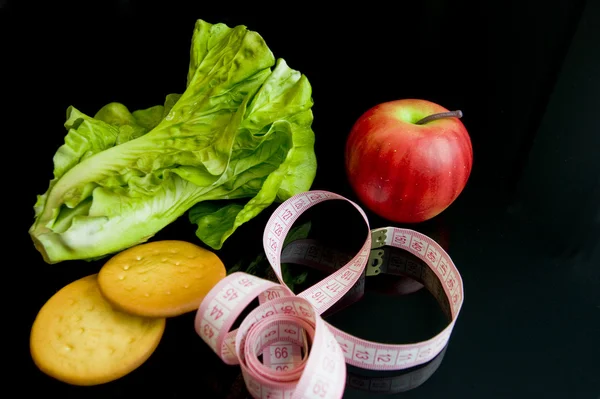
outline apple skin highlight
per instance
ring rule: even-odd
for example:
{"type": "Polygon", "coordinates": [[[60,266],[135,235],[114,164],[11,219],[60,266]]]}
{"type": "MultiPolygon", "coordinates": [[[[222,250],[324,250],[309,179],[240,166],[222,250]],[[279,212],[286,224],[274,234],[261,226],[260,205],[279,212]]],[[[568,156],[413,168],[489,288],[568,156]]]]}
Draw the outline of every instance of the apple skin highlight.
{"type": "Polygon", "coordinates": [[[416,122],[432,114],[448,112],[446,108],[432,102],[416,99],[404,99],[379,104],[366,111],[355,123],[348,137],[345,152],[345,167],[350,184],[360,200],[373,212],[386,219],[400,223],[418,223],[435,217],[447,208],[460,194],[466,185],[472,169],[473,153],[469,134],[460,119],[454,117],[434,120],[418,126],[416,122]]]}

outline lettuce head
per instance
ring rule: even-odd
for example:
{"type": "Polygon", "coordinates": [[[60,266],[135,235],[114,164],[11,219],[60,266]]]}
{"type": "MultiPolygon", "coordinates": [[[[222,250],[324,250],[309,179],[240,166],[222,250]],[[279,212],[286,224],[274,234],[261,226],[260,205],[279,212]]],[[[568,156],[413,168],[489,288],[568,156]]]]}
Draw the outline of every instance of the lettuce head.
{"type": "Polygon", "coordinates": [[[168,94],[163,104],[132,112],[122,103],[109,103],[91,117],[71,106],[67,111],[65,140],[53,157],[53,177],[46,192],[38,197],[34,207],[35,219],[29,231],[35,246],[48,264],[77,259],[97,259],[146,241],[163,228],[190,210],[188,217],[197,227],[198,238],[214,249],[219,249],[227,238],[242,224],[250,220],[275,201],[282,201],[296,194],[310,189],[316,173],[311,86],[304,74],[290,68],[283,59],[276,59],[261,36],[243,26],[230,27],[198,20],[193,31],[186,87],[182,94],[168,94]]]}

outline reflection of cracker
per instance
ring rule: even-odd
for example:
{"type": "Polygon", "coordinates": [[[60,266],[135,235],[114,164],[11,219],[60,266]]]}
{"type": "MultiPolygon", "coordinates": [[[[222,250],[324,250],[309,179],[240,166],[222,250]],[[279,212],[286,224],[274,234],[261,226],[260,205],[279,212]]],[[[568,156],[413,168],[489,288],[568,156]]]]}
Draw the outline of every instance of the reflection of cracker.
{"type": "Polygon", "coordinates": [[[185,241],[164,240],[142,244],[119,253],[109,260],[100,270],[98,279],[101,291],[107,299],[117,307],[129,313],[153,317],[171,317],[197,310],[204,297],[216,283],[226,276],[225,267],[217,255],[210,251],[185,241]]]}
{"type": "Polygon", "coordinates": [[[71,283],[60,290],[46,302],[39,312],[32,326],[30,340],[31,355],[36,365],[45,373],[61,381],[76,385],[93,385],[105,383],[119,378],[131,372],[145,362],[155,350],[161,339],[165,328],[165,319],[146,318],[127,314],[114,310],[101,294],[97,282],[97,275],[93,274],[71,283]]]}

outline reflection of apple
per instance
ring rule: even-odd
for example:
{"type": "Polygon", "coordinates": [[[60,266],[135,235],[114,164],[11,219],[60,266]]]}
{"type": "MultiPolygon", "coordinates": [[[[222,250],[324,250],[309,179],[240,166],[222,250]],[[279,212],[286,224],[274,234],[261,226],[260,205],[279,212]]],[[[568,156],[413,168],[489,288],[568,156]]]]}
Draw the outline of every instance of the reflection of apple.
{"type": "Polygon", "coordinates": [[[471,172],[473,155],[469,134],[460,119],[463,114],[459,111],[449,112],[446,108],[426,100],[404,99],[379,104],[365,112],[355,123],[347,140],[345,154],[345,166],[350,184],[362,203],[376,214],[394,222],[415,223],[430,219],[444,211],[458,196],[464,188],[471,172]]]}

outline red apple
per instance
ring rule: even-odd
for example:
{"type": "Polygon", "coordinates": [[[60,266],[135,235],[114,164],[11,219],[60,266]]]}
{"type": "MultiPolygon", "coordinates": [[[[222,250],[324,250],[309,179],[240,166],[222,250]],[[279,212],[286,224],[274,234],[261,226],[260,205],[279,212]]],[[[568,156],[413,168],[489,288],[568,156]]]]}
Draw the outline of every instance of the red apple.
{"type": "Polygon", "coordinates": [[[470,137],[460,118],[463,114],[459,111],[452,111],[432,102],[419,99],[402,99],[379,104],[366,111],[354,124],[347,140],[345,151],[345,166],[350,185],[362,203],[377,215],[392,221],[402,223],[418,223],[432,218],[444,211],[463,191],[471,172],[473,155],[470,137]]]}

